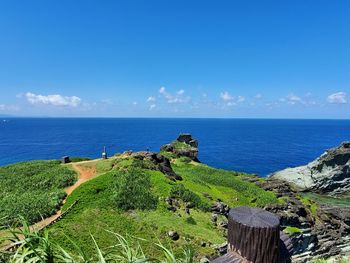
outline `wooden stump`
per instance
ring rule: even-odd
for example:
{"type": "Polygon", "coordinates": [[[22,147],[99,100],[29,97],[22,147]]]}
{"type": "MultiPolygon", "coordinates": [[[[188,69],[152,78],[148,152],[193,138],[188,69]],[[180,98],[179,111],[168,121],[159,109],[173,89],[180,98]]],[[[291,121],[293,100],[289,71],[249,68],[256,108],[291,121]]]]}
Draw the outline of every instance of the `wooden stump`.
{"type": "Polygon", "coordinates": [[[279,258],[279,244],[280,240],[279,219],[276,215],[261,209],[245,207],[239,207],[230,210],[228,218],[228,250],[238,254],[240,256],[249,262],[260,263],[277,263],[279,258]]]}

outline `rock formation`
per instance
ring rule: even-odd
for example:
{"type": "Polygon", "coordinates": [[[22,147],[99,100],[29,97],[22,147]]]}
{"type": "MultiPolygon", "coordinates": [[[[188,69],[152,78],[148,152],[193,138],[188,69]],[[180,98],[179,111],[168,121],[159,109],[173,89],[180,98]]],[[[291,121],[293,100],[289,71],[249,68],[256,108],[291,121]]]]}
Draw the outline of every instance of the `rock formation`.
{"type": "Polygon", "coordinates": [[[147,167],[153,169],[158,170],[164,174],[171,180],[175,181],[180,180],[182,180],[182,177],[174,172],[171,166],[170,161],[169,159],[161,154],[159,154],[151,152],[137,152],[135,153],[124,153],[124,155],[127,154],[131,157],[134,157],[135,159],[144,160],[150,161],[153,165],[152,167],[147,167]]]}
{"type": "Polygon", "coordinates": [[[328,150],[318,158],[307,165],[293,168],[289,168],[272,174],[270,178],[280,179],[291,183],[301,190],[311,191],[323,194],[336,195],[350,192],[350,142],[343,142],[339,147],[328,150]]]}
{"type": "Polygon", "coordinates": [[[316,257],[328,258],[329,257],[350,255],[350,207],[334,207],[323,204],[317,204],[316,210],[312,211],[312,207],[308,204],[302,203],[299,192],[291,187],[287,182],[271,178],[267,180],[263,181],[256,180],[256,184],[265,190],[272,191],[279,197],[284,197],[285,203],[266,206],[265,209],[278,215],[280,219],[281,228],[294,227],[300,230],[291,234],[294,252],[293,257],[293,262],[309,262],[316,257]]]}
{"type": "Polygon", "coordinates": [[[174,154],[174,155],[178,157],[183,157],[181,156],[187,157],[193,160],[194,161],[199,162],[198,157],[198,142],[196,139],[192,138],[192,135],[188,134],[180,134],[176,140],[169,144],[164,145],[161,147],[161,151],[169,152],[174,154]]]}

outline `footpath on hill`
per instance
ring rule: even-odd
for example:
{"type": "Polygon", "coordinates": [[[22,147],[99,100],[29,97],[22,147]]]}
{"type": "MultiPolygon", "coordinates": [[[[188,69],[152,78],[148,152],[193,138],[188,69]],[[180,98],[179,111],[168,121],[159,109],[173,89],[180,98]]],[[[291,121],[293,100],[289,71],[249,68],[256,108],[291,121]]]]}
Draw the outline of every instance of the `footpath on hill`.
{"type": "MultiPolygon", "coordinates": [[[[66,194],[67,194],[65,199],[64,199],[62,204],[64,204],[69,195],[77,188],[82,184],[96,177],[97,176],[96,169],[94,168],[90,168],[79,165],[81,164],[90,162],[92,161],[84,161],[82,162],[76,163],[72,163],[72,168],[76,171],[78,176],[78,180],[72,185],[65,189],[66,194]]],[[[62,210],[60,208],[55,214],[36,223],[30,226],[30,228],[34,231],[38,231],[46,227],[52,223],[59,219],[62,214],[62,210]]],[[[11,248],[12,244],[8,245],[6,245],[2,248],[0,249],[4,250],[7,250],[11,248]]]]}

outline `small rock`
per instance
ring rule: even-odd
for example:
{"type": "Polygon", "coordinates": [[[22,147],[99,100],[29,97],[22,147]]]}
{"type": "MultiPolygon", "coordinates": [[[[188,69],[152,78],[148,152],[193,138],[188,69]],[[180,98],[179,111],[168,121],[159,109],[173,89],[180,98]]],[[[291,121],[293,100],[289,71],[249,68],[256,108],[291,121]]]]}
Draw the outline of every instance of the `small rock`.
{"type": "Polygon", "coordinates": [[[190,208],[188,209],[193,208],[195,207],[194,203],[190,202],[187,202],[186,204],[186,208],[190,208]]]}
{"type": "Polygon", "coordinates": [[[177,208],[173,206],[169,207],[167,209],[172,212],[176,212],[177,210],[177,208]]]}
{"type": "Polygon", "coordinates": [[[219,224],[220,227],[227,229],[228,227],[228,223],[224,221],[221,221],[219,224]]]}
{"type": "Polygon", "coordinates": [[[227,253],[227,242],[226,242],[222,244],[215,244],[211,246],[221,255],[223,255],[227,253]]]}
{"type": "Polygon", "coordinates": [[[169,230],[168,235],[173,241],[177,241],[180,237],[178,233],[175,231],[170,231],[169,230]]]}
{"type": "Polygon", "coordinates": [[[218,222],[217,221],[217,217],[218,219],[217,214],[212,214],[211,217],[211,221],[214,223],[218,222]]]}
{"type": "Polygon", "coordinates": [[[173,199],[170,197],[166,197],[165,200],[165,202],[169,204],[171,207],[173,203],[173,199]]]}
{"type": "Polygon", "coordinates": [[[202,258],[201,258],[199,262],[200,263],[210,263],[210,260],[206,257],[202,258]]]}

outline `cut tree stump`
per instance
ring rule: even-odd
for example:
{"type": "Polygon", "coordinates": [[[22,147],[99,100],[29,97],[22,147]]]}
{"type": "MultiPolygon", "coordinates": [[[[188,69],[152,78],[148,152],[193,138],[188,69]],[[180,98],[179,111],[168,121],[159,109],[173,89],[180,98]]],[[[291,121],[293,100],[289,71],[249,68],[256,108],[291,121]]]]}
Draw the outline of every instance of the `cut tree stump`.
{"type": "Polygon", "coordinates": [[[217,263],[221,263],[225,262],[229,263],[238,262],[269,263],[277,263],[282,261],[279,254],[280,240],[280,225],[279,218],[275,215],[262,209],[246,207],[236,207],[238,208],[231,209],[228,216],[228,253],[225,255],[216,259],[212,262],[217,263]]]}

